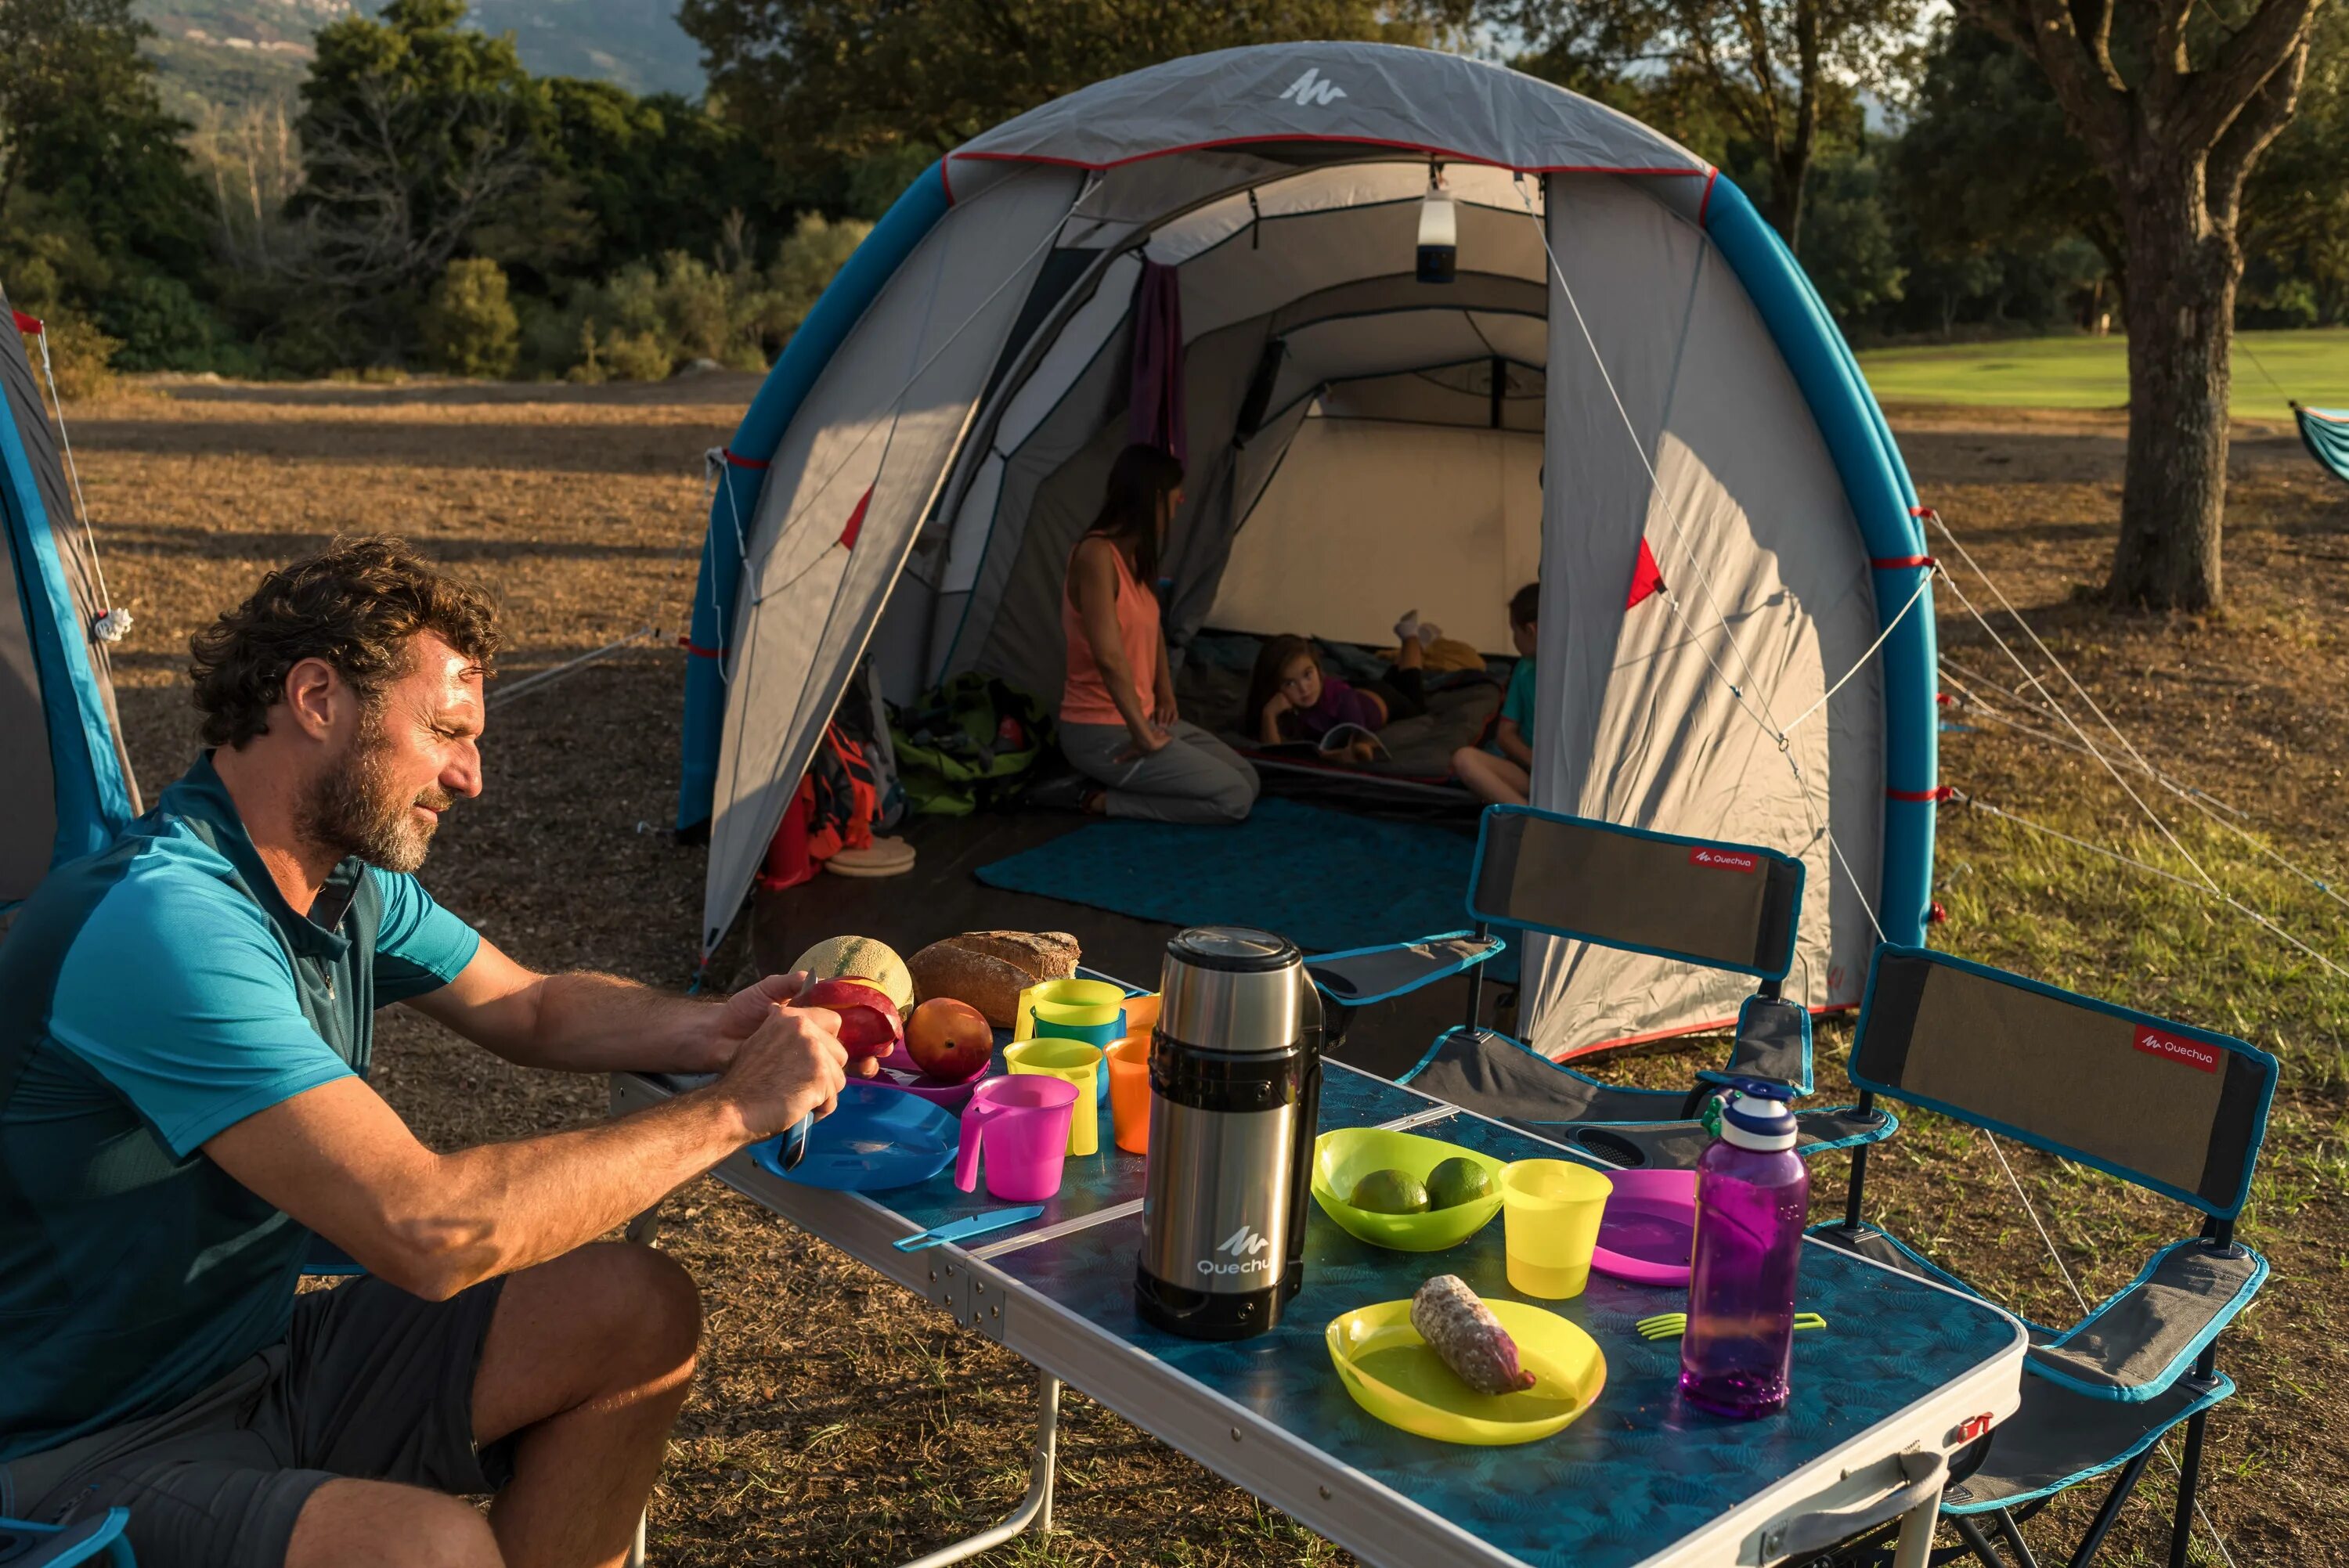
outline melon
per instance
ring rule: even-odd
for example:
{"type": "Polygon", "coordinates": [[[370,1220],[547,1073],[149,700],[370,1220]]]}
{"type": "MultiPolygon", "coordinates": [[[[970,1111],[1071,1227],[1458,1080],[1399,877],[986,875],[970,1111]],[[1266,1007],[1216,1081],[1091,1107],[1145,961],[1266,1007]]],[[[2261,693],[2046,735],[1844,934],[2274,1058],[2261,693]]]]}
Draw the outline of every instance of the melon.
{"type": "Polygon", "coordinates": [[[908,968],[898,954],[884,943],[862,936],[841,935],[815,944],[801,955],[792,968],[806,971],[816,979],[854,979],[866,981],[885,994],[902,1013],[914,1004],[914,985],[908,968]]]}

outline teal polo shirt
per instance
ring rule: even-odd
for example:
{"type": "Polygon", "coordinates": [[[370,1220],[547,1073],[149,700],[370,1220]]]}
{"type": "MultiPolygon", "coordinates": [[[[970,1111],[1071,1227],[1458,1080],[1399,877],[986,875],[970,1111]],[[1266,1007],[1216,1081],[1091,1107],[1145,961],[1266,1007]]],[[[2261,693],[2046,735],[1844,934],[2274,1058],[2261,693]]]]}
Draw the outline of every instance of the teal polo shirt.
{"type": "Polygon", "coordinates": [[[54,869],[0,941],[0,1462],[171,1408],[285,1336],[311,1233],[236,1181],[201,1152],[203,1142],[239,1121],[309,1088],[368,1069],[375,1007],[428,993],[453,980],[477,952],[479,935],[434,903],[414,878],[343,861],[306,916],[292,909],[269,876],[207,754],[105,851],[54,869]]]}

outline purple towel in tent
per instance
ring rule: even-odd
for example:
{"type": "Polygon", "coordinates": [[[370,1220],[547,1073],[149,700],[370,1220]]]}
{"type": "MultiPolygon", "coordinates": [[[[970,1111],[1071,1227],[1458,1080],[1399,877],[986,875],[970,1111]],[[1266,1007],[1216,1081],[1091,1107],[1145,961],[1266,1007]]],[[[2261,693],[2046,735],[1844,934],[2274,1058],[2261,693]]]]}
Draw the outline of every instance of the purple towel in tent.
{"type": "Polygon", "coordinates": [[[1135,303],[1129,412],[1129,441],[1154,446],[1187,463],[1187,439],[1185,431],[1179,275],[1176,268],[1145,261],[1135,303]]]}

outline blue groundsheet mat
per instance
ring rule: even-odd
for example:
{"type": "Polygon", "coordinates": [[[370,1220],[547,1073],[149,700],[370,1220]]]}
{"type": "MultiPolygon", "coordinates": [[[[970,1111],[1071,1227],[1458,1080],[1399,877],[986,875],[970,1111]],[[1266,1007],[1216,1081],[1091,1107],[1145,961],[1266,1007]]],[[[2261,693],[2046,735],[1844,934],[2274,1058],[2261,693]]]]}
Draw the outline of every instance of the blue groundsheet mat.
{"type": "MultiPolygon", "coordinates": [[[[1240,825],[1199,826],[1115,820],[1092,824],[978,870],[976,875],[988,886],[1046,896],[1175,925],[1239,923],[1279,933],[1310,954],[1413,939],[1468,927],[1465,900],[1475,850],[1474,836],[1453,826],[1361,817],[1280,798],[1264,798],[1240,825]]],[[[1518,967],[1515,947],[1493,959],[1486,973],[1498,983],[1515,983],[1518,967]]]]}

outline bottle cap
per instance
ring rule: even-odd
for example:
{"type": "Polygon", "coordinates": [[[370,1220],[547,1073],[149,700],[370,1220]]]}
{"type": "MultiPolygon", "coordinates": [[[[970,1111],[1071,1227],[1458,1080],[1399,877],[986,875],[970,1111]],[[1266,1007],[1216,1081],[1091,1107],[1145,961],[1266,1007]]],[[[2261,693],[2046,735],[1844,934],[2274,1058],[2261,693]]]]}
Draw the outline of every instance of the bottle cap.
{"type": "Polygon", "coordinates": [[[1764,1080],[1740,1079],[1722,1108],[1721,1138],[1737,1147],[1762,1151],[1789,1150],[1797,1146],[1796,1121],[1790,1104],[1792,1091],[1787,1087],[1764,1080]]]}

